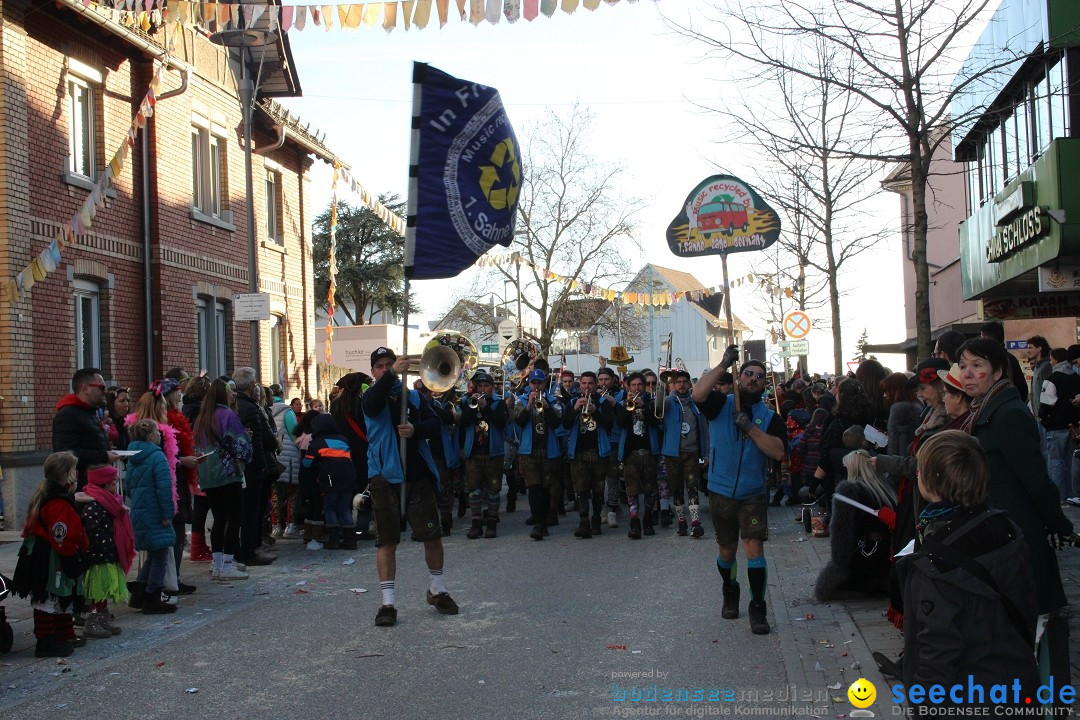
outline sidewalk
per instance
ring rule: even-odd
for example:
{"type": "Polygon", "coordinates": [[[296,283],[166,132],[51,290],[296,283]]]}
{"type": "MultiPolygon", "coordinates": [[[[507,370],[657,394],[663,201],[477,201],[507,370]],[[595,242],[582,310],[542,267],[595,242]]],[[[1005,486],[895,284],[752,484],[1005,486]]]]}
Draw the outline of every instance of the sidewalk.
{"type": "MultiPolygon", "coordinates": [[[[875,684],[878,699],[873,710],[880,715],[892,713],[887,688],[898,681],[880,674],[870,652],[877,651],[890,658],[898,657],[903,647],[902,634],[883,616],[889,602],[885,597],[827,603],[817,602],[813,597],[813,587],[819,571],[830,558],[829,538],[815,538],[805,532],[802,523],[794,521],[796,508],[769,508],[770,540],[765,547],[769,562],[769,607],[775,617],[774,630],[779,634],[789,681],[801,691],[805,688],[815,691],[827,689],[837,718],[852,710],[846,697],[851,682],[863,677],[875,684]]],[[[1066,596],[1073,602],[1080,596],[1080,548],[1064,548],[1058,556],[1066,596]]],[[[1072,681],[1075,686],[1080,680],[1080,618],[1070,612],[1069,625],[1071,638],[1072,681]]],[[[1080,530],[1080,508],[1066,507],[1063,511],[1080,530]]]]}

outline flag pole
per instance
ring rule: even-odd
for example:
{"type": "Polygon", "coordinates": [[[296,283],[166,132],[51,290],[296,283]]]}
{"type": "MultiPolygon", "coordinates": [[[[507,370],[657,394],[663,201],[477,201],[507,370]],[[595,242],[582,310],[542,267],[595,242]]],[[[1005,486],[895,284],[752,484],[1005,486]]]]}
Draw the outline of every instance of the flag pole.
{"type": "MultiPolygon", "coordinates": [[[[729,346],[735,344],[735,335],[731,305],[731,289],[728,274],[727,255],[724,251],[721,255],[724,290],[724,302],[728,332],[729,346]]],[[[738,378],[734,377],[733,387],[734,391],[735,411],[740,413],[741,407],[740,394],[738,384],[738,378]]],[[[737,367],[738,363],[732,366],[738,372],[737,367]]]]}
{"type": "MultiPolygon", "coordinates": [[[[402,472],[402,480],[399,498],[400,502],[399,507],[403,523],[407,513],[407,478],[407,438],[399,436],[399,448],[402,472]]],[[[402,343],[402,356],[408,356],[408,340],[409,300],[410,279],[406,276],[404,280],[402,315],[403,334],[402,343]]],[[[409,387],[407,382],[408,372],[408,365],[401,373],[400,412],[399,423],[408,423],[408,414],[409,387]]]]}

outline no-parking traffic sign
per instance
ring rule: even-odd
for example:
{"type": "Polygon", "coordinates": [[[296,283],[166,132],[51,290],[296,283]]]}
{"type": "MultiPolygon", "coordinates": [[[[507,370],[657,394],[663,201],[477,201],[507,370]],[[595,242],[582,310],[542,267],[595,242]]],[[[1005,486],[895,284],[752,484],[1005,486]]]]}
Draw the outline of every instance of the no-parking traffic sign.
{"type": "Polygon", "coordinates": [[[800,310],[794,310],[789,312],[784,316],[782,325],[784,335],[789,340],[800,340],[807,337],[811,329],[812,325],[810,317],[804,312],[800,310]]]}

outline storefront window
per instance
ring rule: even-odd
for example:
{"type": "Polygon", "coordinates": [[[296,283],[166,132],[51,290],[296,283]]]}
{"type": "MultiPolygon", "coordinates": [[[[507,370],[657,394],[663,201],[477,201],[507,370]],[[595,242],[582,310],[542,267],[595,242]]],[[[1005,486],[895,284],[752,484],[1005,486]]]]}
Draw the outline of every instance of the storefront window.
{"type": "Polygon", "coordinates": [[[1049,70],[1049,85],[1050,125],[1051,139],[1068,137],[1069,133],[1068,120],[1068,104],[1066,63],[1063,56],[1059,56],[1056,62],[1049,70]]]}

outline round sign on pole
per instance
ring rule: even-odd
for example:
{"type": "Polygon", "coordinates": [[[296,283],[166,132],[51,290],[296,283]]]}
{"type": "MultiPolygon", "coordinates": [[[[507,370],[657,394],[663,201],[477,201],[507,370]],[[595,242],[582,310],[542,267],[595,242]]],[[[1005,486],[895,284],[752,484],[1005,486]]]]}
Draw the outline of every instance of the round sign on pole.
{"type": "Polygon", "coordinates": [[[785,315],[783,319],[783,332],[786,338],[790,340],[799,340],[807,337],[811,329],[812,325],[810,317],[804,312],[800,310],[793,310],[785,315]]]}

